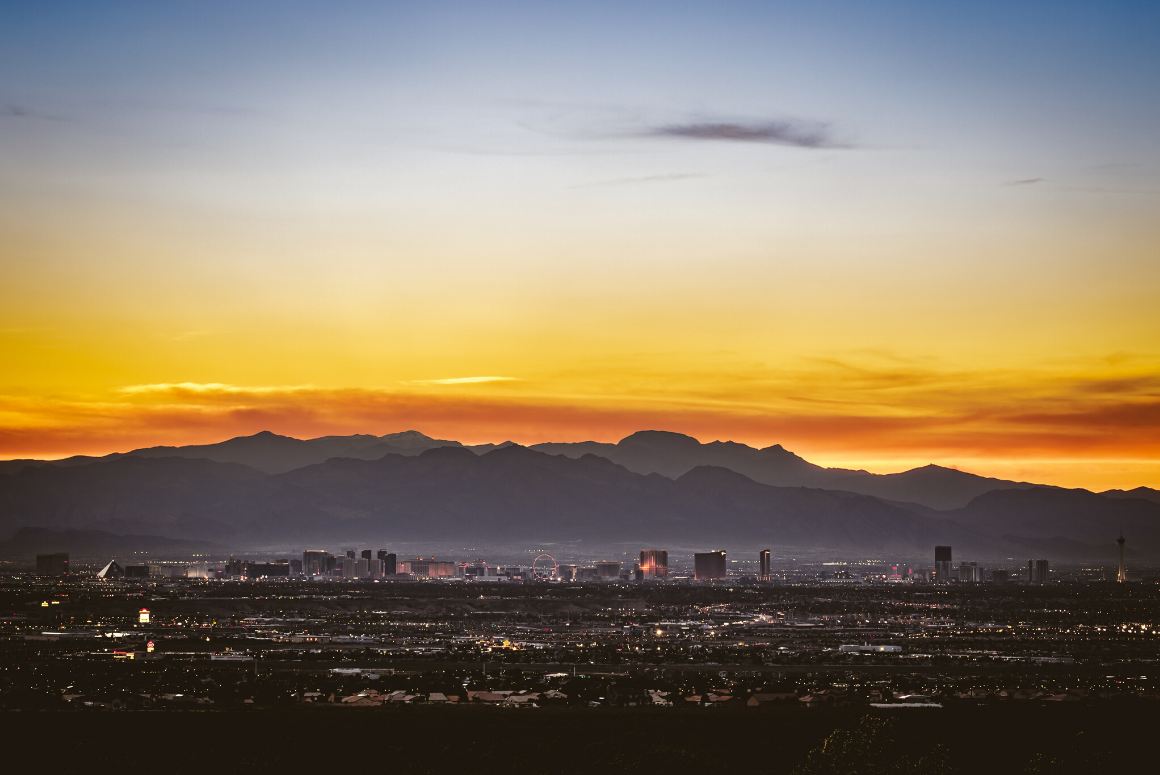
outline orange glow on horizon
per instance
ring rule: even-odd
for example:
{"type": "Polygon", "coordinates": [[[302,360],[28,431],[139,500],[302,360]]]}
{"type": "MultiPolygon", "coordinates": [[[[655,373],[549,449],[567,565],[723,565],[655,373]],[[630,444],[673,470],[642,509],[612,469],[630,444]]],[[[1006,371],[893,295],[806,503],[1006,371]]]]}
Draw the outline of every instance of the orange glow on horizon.
{"type": "Polygon", "coordinates": [[[1154,451],[1160,416],[1155,379],[1145,375],[1094,378],[1029,372],[963,380],[952,373],[919,377],[868,371],[842,389],[830,385],[828,400],[821,400],[816,387],[832,379],[822,372],[800,373],[791,380],[752,379],[730,394],[718,385],[692,384],[635,389],[624,395],[554,395],[542,385],[521,380],[443,379],[436,391],[420,381],[393,389],[333,389],[304,386],[245,387],[216,383],[155,384],[123,387],[101,398],[3,398],[0,413],[10,424],[0,429],[0,453],[5,457],[62,457],[74,454],[98,455],[147,446],[212,443],[265,430],[299,438],[358,433],[382,434],[409,429],[470,444],[510,440],[527,445],[549,441],[616,441],[640,429],[658,429],[684,433],[704,441],[731,440],[758,447],[779,444],[817,464],[890,472],[934,462],[982,474],[1068,486],[1125,487],[1160,484],[1160,464],[1154,451]],[[815,397],[804,402],[798,394],[812,392],[815,397]]]}

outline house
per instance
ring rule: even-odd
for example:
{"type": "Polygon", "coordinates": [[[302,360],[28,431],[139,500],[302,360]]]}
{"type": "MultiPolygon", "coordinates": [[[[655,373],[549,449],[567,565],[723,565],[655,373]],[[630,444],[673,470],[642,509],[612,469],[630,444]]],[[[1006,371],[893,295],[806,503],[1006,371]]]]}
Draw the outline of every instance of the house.
{"type": "Polygon", "coordinates": [[[388,701],[394,703],[412,704],[414,700],[420,697],[417,695],[411,695],[401,690],[397,690],[386,697],[388,701]]]}
{"type": "Polygon", "coordinates": [[[524,693],[519,695],[513,694],[508,696],[502,705],[505,707],[512,707],[523,708],[540,707],[537,703],[540,697],[539,693],[524,693]]]}
{"type": "Polygon", "coordinates": [[[780,692],[778,693],[756,693],[750,696],[745,705],[751,707],[758,707],[762,705],[767,705],[772,703],[783,702],[796,699],[796,694],[792,692],[780,692]]]}
{"type": "Polygon", "coordinates": [[[670,707],[674,704],[668,699],[670,692],[665,692],[654,690],[647,690],[653,706],[670,707]]]}
{"type": "Polygon", "coordinates": [[[467,691],[469,701],[474,701],[492,704],[499,704],[505,701],[510,692],[467,691]]]}

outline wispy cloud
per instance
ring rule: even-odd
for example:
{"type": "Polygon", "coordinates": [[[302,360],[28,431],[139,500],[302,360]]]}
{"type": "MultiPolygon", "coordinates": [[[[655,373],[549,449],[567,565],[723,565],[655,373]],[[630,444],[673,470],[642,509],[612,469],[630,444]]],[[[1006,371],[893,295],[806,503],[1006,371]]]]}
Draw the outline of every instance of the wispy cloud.
{"type": "Polygon", "coordinates": [[[517,378],[500,376],[477,376],[473,377],[469,377],[423,380],[412,380],[406,384],[420,384],[443,385],[478,383],[505,381],[517,381],[517,378]]]}
{"type": "Polygon", "coordinates": [[[1023,186],[1036,184],[1042,182],[1045,178],[1037,177],[1038,178],[1022,179],[1009,181],[1006,185],[1013,186],[1023,186]]]}
{"type": "Polygon", "coordinates": [[[66,121],[65,117],[41,113],[31,110],[19,105],[12,104],[8,104],[2,109],[0,109],[0,117],[55,121],[66,121]]]}
{"type": "Polygon", "coordinates": [[[707,121],[669,124],[651,127],[644,133],[648,136],[698,140],[769,144],[814,149],[831,149],[852,147],[834,140],[827,125],[816,122],[781,120],[764,122],[741,122],[707,121]]]}
{"type": "Polygon", "coordinates": [[[130,395],[169,394],[222,395],[275,394],[312,390],[313,386],[236,386],[223,383],[201,383],[186,382],[182,383],[159,383],[127,386],[120,388],[119,392],[130,395]]]}

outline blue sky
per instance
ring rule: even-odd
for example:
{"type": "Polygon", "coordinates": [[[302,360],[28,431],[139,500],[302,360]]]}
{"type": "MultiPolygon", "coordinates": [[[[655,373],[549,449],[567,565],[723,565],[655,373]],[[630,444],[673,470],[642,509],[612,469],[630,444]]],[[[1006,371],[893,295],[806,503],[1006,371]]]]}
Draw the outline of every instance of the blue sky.
{"type": "MultiPolygon", "coordinates": [[[[59,395],[84,405],[106,405],[127,386],[190,383],[271,389],[304,384],[359,390],[492,375],[513,377],[502,383],[445,383],[522,400],[570,405],[626,395],[690,408],[733,406],[734,417],[785,417],[790,393],[838,389],[840,378],[816,382],[812,363],[843,363],[876,373],[903,361],[953,377],[940,397],[841,396],[854,416],[928,416],[933,430],[1016,400],[1004,385],[1037,385],[1019,400],[1077,407],[1078,379],[1119,380],[1132,407],[1151,406],[1150,377],[1160,370],[1160,143],[1160,7],[1153,3],[211,3],[9,3],[0,10],[0,266],[0,353],[11,366],[0,395],[59,395]],[[814,374],[786,387],[784,374],[814,374]]],[[[985,454],[970,440],[840,443],[818,432],[768,425],[746,437],[757,443],[782,442],[841,464],[900,457],[951,462],[985,454]]],[[[1141,441],[1110,452],[1097,442],[1120,432],[1101,425],[1081,441],[1060,441],[1038,425],[1020,456],[1140,462],[1160,481],[1160,450],[1141,441]]],[[[0,431],[68,423],[43,407],[2,409],[0,431]]],[[[594,420],[556,435],[621,432],[594,420]]]]}

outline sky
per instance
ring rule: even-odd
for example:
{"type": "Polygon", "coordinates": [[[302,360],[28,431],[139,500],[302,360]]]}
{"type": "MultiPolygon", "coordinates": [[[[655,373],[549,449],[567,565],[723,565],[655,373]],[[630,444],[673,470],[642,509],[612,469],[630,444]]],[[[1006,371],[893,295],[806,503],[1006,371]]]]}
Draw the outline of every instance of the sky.
{"type": "Polygon", "coordinates": [[[1095,489],[1160,485],[1160,4],[1141,2],[782,2],[279,2],[5,2],[0,14],[0,459],[100,454],[160,444],[206,443],[265,430],[299,437],[412,430],[465,442],[615,441],[639,429],[662,429],[761,446],[780,444],[817,463],[891,472],[932,462],[996,476],[1095,489]]]}

